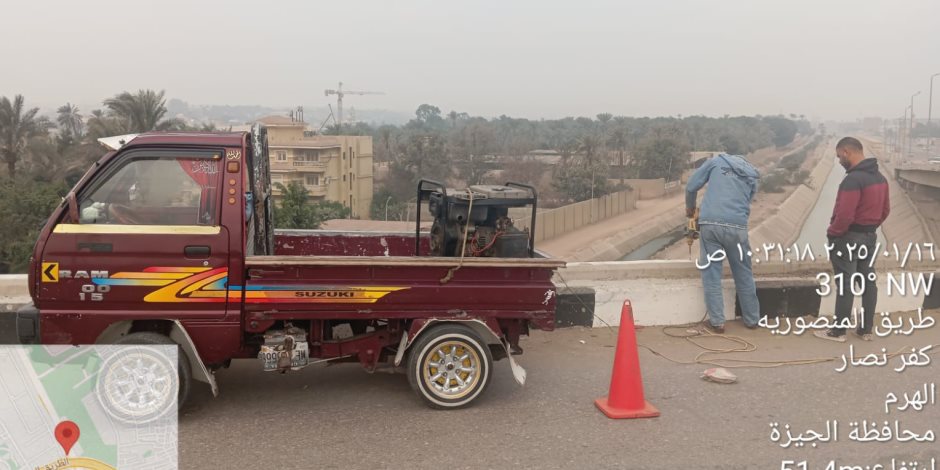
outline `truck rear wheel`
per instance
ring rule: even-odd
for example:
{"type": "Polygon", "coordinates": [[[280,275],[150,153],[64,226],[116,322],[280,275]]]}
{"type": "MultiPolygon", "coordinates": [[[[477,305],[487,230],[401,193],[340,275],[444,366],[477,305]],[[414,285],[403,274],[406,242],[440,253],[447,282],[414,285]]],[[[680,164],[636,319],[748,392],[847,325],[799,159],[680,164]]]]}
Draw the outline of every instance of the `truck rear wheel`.
{"type": "MultiPolygon", "coordinates": [[[[178,347],[178,368],[179,388],[177,405],[177,409],[182,409],[188,397],[190,391],[192,379],[192,373],[190,363],[188,357],[181,347],[178,347]]],[[[135,345],[177,345],[174,341],[168,337],[162,334],[153,332],[135,332],[122,337],[116,340],[114,344],[135,345]]]]}
{"type": "Polygon", "coordinates": [[[490,380],[492,365],[492,358],[490,350],[472,328],[457,324],[447,324],[432,327],[422,334],[411,347],[408,362],[408,377],[410,385],[429,407],[440,409],[454,409],[467,406],[484,391],[490,380]]]}

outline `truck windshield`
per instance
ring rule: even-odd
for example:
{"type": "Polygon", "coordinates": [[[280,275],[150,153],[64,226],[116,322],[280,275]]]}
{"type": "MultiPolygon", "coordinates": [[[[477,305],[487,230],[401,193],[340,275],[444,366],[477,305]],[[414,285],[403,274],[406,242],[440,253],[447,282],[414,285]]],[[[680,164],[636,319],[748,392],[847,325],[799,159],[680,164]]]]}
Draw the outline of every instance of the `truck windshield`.
{"type": "Polygon", "coordinates": [[[84,191],[80,198],[80,223],[89,224],[174,225],[217,225],[218,182],[221,161],[208,158],[164,157],[141,156],[129,159],[116,170],[104,173],[98,181],[93,182],[88,191],[84,191]]]}

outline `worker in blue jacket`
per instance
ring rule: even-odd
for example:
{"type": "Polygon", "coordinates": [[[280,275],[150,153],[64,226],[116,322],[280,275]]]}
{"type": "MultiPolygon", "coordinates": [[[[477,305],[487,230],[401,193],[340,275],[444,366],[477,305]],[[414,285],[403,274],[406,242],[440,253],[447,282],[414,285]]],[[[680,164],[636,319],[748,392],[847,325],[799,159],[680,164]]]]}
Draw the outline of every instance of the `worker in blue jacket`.
{"type": "Polygon", "coordinates": [[[727,259],[731,269],[745,325],[749,328],[756,328],[760,311],[751,265],[750,247],[748,239],[748,223],[751,203],[757,191],[759,172],[742,156],[721,153],[707,161],[692,174],[686,186],[686,204],[687,216],[691,218],[695,213],[698,191],[707,185],[698,217],[701,249],[697,265],[701,271],[707,317],[701,326],[712,333],[724,333],[725,316],[721,284],[723,259],[727,259]]]}

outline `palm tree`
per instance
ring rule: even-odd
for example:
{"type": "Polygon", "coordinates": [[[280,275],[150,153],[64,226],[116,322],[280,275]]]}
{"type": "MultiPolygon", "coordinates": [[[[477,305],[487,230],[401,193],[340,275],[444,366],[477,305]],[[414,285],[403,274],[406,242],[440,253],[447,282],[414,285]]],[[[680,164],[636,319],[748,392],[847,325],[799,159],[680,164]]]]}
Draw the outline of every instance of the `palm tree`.
{"type": "Polygon", "coordinates": [[[88,121],[88,134],[95,138],[127,134],[131,133],[128,122],[124,120],[114,117],[108,115],[100,109],[95,109],[88,121]]]}
{"type": "Polygon", "coordinates": [[[172,127],[177,123],[170,121],[161,121],[167,112],[165,104],[164,91],[157,92],[149,90],[140,90],[135,94],[124,92],[105,100],[104,104],[109,110],[111,116],[124,121],[129,132],[144,132],[154,130],[162,130],[172,127]]]}
{"type": "Polygon", "coordinates": [[[164,91],[149,90],[140,90],[135,94],[124,92],[103,101],[107,111],[95,110],[88,122],[88,133],[94,137],[101,137],[158,130],[184,130],[189,128],[183,121],[175,118],[163,119],[167,112],[165,104],[164,91]]]}
{"type": "Polygon", "coordinates": [[[73,137],[80,137],[84,131],[84,126],[83,117],[80,113],[78,107],[69,103],[67,103],[57,109],[57,122],[63,133],[66,133],[73,137]]]}
{"type": "Polygon", "coordinates": [[[597,135],[591,134],[586,134],[579,139],[577,143],[579,151],[584,153],[586,161],[593,165],[595,156],[601,145],[600,139],[597,135]]]}
{"type": "Polygon", "coordinates": [[[607,145],[617,150],[619,157],[619,167],[621,184],[623,184],[624,176],[624,154],[625,148],[628,142],[628,129],[625,127],[616,127],[611,132],[607,141],[607,145]]]}
{"type": "Polygon", "coordinates": [[[39,108],[32,108],[24,111],[24,99],[22,95],[16,95],[12,102],[6,97],[0,98],[0,154],[7,165],[9,175],[11,179],[15,176],[17,164],[27,152],[30,138],[46,134],[52,123],[42,117],[37,117],[39,108]]]}

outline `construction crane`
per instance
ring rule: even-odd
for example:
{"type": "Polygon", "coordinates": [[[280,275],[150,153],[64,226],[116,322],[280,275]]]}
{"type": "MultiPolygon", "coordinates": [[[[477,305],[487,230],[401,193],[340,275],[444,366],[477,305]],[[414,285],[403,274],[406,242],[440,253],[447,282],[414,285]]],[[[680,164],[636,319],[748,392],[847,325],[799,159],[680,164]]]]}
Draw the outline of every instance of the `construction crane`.
{"type": "Polygon", "coordinates": [[[339,127],[343,124],[343,98],[346,94],[357,95],[383,95],[385,92],[363,91],[355,91],[343,90],[343,83],[339,82],[338,88],[334,90],[330,89],[325,90],[325,96],[337,95],[337,111],[336,122],[339,127]]]}

